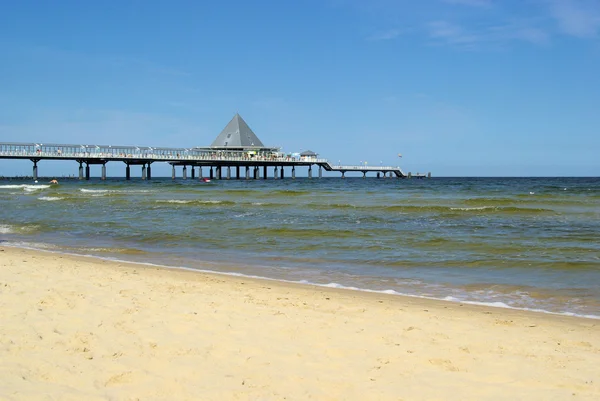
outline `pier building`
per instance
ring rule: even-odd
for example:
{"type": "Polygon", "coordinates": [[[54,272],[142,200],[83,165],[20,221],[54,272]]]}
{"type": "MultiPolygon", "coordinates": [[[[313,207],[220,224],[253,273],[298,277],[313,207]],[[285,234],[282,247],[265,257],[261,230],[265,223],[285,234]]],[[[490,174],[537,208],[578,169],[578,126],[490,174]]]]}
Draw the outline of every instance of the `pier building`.
{"type": "Polygon", "coordinates": [[[204,147],[181,148],[138,146],[57,144],[0,142],[0,159],[29,159],[33,164],[32,175],[34,180],[38,178],[40,161],[70,160],[78,163],[79,179],[90,180],[90,165],[101,165],[101,178],[106,180],[106,163],[111,162],[121,162],[125,164],[125,177],[128,181],[131,177],[131,168],[135,166],[141,169],[141,179],[151,180],[152,176],[152,164],[158,162],[169,163],[172,167],[172,179],[177,177],[177,168],[181,169],[180,176],[184,179],[191,178],[230,179],[266,179],[270,177],[274,179],[284,179],[287,170],[292,178],[296,178],[296,168],[306,168],[308,178],[313,178],[313,168],[318,169],[315,176],[322,178],[323,170],[340,172],[343,179],[348,172],[361,172],[365,178],[368,173],[376,173],[377,177],[387,177],[406,178],[407,176],[398,166],[334,165],[313,151],[306,151],[299,153],[285,154],[278,148],[265,146],[240,115],[236,114],[215,139],[210,146],[204,147]]]}

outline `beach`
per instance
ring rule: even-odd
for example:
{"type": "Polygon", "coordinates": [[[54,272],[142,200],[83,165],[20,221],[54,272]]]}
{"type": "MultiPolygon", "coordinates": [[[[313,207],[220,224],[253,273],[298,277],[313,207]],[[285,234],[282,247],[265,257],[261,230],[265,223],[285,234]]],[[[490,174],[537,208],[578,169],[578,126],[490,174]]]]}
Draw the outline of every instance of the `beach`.
{"type": "Polygon", "coordinates": [[[245,400],[343,400],[531,400],[600,399],[600,382],[596,376],[600,360],[600,320],[393,295],[339,289],[158,267],[3,246],[0,255],[0,399],[13,400],[158,400],[162,399],[245,400]]]}

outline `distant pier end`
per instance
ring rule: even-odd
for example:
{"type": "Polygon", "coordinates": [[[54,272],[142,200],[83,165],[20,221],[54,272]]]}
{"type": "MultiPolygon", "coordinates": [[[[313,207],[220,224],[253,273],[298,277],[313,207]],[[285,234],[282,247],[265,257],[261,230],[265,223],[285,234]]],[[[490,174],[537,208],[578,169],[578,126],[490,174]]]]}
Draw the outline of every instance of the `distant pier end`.
{"type": "Polygon", "coordinates": [[[387,166],[345,165],[331,165],[327,159],[319,158],[315,152],[309,151],[287,154],[283,153],[280,148],[266,147],[239,114],[236,114],[209,147],[175,148],[110,145],[91,145],[20,143],[0,142],[0,159],[29,159],[33,164],[32,176],[34,180],[38,178],[38,163],[43,160],[69,160],[78,162],[79,179],[90,180],[90,165],[102,165],[101,179],[106,179],[106,163],[114,161],[126,163],[125,177],[128,181],[131,177],[131,166],[141,166],[141,178],[149,181],[152,177],[152,164],[158,162],[170,163],[172,167],[172,179],[177,177],[176,167],[181,167],[181,177],[187,180],[189,167],[191,179],[197,178],[226,179],[266,179],[270,176],[274,179],[285,179],[285,167],[289,171],[292,179],[296,178],[296,167],[304,167],[308,169],[308,178],[313,178],[313,167],[318,168],[317,177],[322,178],[322,170],[340,172],[343,179],[348,172],[361,172],[364,178],[370,171],[384,177],[407,178],[401,167],[387,166]]]}

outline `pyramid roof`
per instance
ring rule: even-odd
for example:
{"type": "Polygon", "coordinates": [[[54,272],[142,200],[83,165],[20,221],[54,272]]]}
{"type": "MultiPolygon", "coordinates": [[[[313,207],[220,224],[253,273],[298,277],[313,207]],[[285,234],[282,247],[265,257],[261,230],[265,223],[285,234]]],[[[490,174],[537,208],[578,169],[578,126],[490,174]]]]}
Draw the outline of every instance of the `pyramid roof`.
{"type": "Polygon", "coordinates": [[[260,140],[254,133],[248,125],[237,112],[235,115],[222,131],[216,138],[211,145],[211,147],[264,147],[263,143],[260,140]]]}

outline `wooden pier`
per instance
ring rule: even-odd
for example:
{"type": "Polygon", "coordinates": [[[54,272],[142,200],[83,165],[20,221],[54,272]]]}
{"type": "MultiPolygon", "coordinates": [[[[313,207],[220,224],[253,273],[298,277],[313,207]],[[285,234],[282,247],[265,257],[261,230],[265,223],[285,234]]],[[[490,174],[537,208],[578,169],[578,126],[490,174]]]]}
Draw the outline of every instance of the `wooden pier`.
{"type": "Polygon", "coordinates": [[[368,173],[376,173],[378,177],[389,177],[404,178],[408,177],[400,167],[387,166],[345,165],[333,165],[313,152],[307,151],[302,153],[284,154],[277,148],[265,147],[237,113],[210,147],[183,148],[149,147],[108,145],[86,145],[0,142],[0,159],[29,159],[33,164],[33,180],[38,179],[38,164],[42,161],[74,161],[79,164],[79,179],[90,180],[90,165],[102,165],[101,179],[106,179],[106,163],[111,162],[121,162],[125,164],[125,179],[131,179],[131,166],[140,166],[142,179],[150,180],[152,176],[152,164],[160,162],[172,164],[172,179],[177,177],[176,167],[181,167],[181,177],[187,180],[189,167],[190,178],[231,179],[266,179],[270,176],[274,179],[284,179],[286,167],[292,178],[296,178],[296,168],[301,167],[307,168],[307,178],[313,178],[313,167],[318,168],[317,177],[321,178],[323,170],[340,172],[343,179],[350,172],[360,172],[365,178],[368,173]]]}

